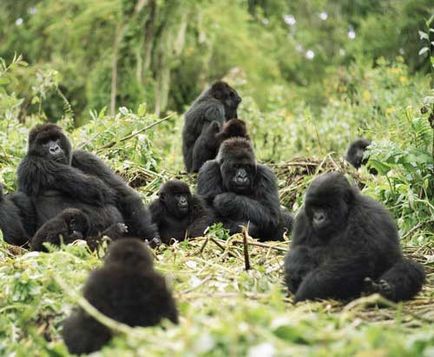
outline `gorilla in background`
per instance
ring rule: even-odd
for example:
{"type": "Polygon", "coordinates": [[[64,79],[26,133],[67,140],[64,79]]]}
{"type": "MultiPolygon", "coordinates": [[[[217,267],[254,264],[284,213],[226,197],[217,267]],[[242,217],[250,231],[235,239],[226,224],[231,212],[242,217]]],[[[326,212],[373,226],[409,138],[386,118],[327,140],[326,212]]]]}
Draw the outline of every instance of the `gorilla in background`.
{"type": "Polygon", "coordinates": [[[265,166],[256,163],[254,152],[250,142],[243,138],[232,138],[222,142],[217,158],[206,162],[199,171],[197,191],[215,211],[217,221],[221,221],[231,234],[241,232],[240,226],[249,224],[249,234],[263,241],[270,240],[282,240],[284,231],[285,224],[280,205],[277,185],[275,176],[271,170],[265,166]]]}
{"type": "Polygon", "coordinates": [[[184,161],[187,172],[191,172],[193,163],[193,150],[198,137],[204,132],[203,130],[214,121],[221,125],[229,119],[238,118],[237,109],[241,101],[240,97],[236,91],[226,83],[222,81],[217,81],[211,87],[202,93],[193,103],[191,107],[184,115],[185,121],[183,131],[183,153],[184,161]]]}
{"type": "Polygon", "coordinates": [[[122,223],[116,223],[108,228],[97,237],[93,237],[89,235],[90,227],[91,225],[88,216],[83,212],[78,209],[72,208],[67,208],[55,217],[49,220],[43,225],[38,230],[32,238],[30,244],[32,250],[45,252],[48,250],[44,247],[44,243],[48,242],[54,245],[60,246],[61,242],[65,244],[69,244],[79,239],[87,241],[90,248],[95,250],[104,236],[108,236],[112,240],[120,239],[127,231],[126,225],[122,223]]]}
{"type": "Polygon", "coordinates": [[[371,141],[363,138],[361,138],[352,142],[348,148],[345,158],[351,165],[357,169],[361,167],[362,165],[366,165],[368,159],[364,157],[365,152],[370,145],[371,145],[371,141]]]}
{"type": "Polygon", "coordinates": [[[19,190],[31,197],[36,209],[38,227],[67,208],[76,208],[82,210],[89,218],[91,224],[89,235],[96,236],[113,224],[126,222],[130,226],[131,234],[136,233],[140,237],[150,240],[158,236],[155,226],[151,224],[149,211],[145,208],[137,193],[130,188],[94,155],[81,151],[72,152],[71,145],[68,139],[56,124],[42,124],[32,129],[29,135],[28,153],[18,167],[18,180],[19,190]]]}
{"type": "Polygon", "coordinates": [[[421,290],[425,277],[423,266],[403,256],[400,248],[397,228],[387,210],[379,203],[368,197],[361,195],[357,188],[351,186],[345,177],[339,173],[326,173],[316,178],[310,186],[306,194],[304,205],[296,218],[290,250],[285,258],[284,267],[286,285],[290,292],[294,293],[296,302],[305,300],[324,299],[330,298],[343,300],[355,298],[364,293],[379,293],[389,300],[398,301],[410,299],[421,290]]]}
{"type": "Polygon", "coordinates": [[[223,124],[223,126],[220,131],[220,126],[218,122],[213,122],[208,126],[203,128],[203,131],[197,140],[193,152],[193,157],[192,172],[198,172],[199,170],[206,161],[213,159],[217,156],[218,150],[223,141],[233,137],[243,137],[248,140],[250,140],[247,130],[245,122],[238,119],[231,119],[223,124]]]}
{"type": "Polygon", "coordinates": [[[32,203],[29,197],[27,197],[23,192],[18,192],[4,195],[3,191],[3,187],[0,183],[0,228],[3,234],[3,238],[7,243],[19,246],[26,246],[35,231],[35,211],[32,203]]]}
{"type": "Polygon", "coordinates": [[[214,223],[214,218],[212,212],[197,195],[192,195],[188,185],[178,180],[172,180],[165,183],[160,189],[158,198],[151,204],[150,209],[153,221],[158,227],[161,240],[166,244],[169,244],[172,238],[181,241],[188,237],[192,238],[202,236],[207,227],[214,223]]]}
{"type": "MultiPolygon", "coordinates": [[[[144,242],[134,238],[125,238],[111,243],[103,267],[96,270],[91,273],[84,287],[83,294],[87,301],[103,314],[113,319],[131,326],[153,326],[158,324],[165,317],[174,323],[178,323],[178,314],[175,301],[166,284],[164,277],[154,270],[152,257],[144,242]]],[[[111,330],[94,319],[80,308],[75,311],[63,323],[63,338],[70,353],[78,354],[89,353],[99,350],[112,338],[111,330]]]]}

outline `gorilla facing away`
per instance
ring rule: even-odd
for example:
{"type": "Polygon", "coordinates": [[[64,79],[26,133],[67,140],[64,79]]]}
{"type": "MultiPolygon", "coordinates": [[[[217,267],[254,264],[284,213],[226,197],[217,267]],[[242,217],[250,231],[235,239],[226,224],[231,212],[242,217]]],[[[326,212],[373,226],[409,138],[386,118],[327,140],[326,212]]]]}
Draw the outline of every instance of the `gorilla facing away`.
{"type": "Polygon", "coordinates": [[[226,83],[222,81],[217,81],[211,87],[201,94],[193,103],[191,107],[184,115],[185,121],[183,131],[183,153],[184,161],[187,172],[191,172],[193,164],[193,152],[197,139],[212,122],[217,122],[220,126],[229,119],[238,118],[237,109],[241,101],[240,97],[236,91],[226,83]]]}
{"type": "Polygon", "coordinates": [[[171,180],[162,185],[159,191],[159,197],[151,204],[150,209],[153,221],[158,227],[161,240],[166,244],[169,244],[172,238],[181,241],[187,238],[192,238],[202,236],[207,227],[214,223],[214,218],[212,212],[197,195],[192,195],[190,190],[187,184],[178,180],[171,180]]]}
{"type": "Polygon", "coordinates": [[[96,236],[115,223],[127,223],[131,233],[145,239],[151,240],[158,237],[156,227],[151,224],[149,211],[145,208],[138,194],[130,188],[101,161],[94,155],[81,151],[72,152],[71,144],[60,128],[54,124],[43,124],[33,128],[29,135],[28,152],[18,167],[18,180],[19,190],[30,196],[35,206],[37,217],[37,227],[41,226],[50,219],[56,216],[67,208],[77,208],[84,212],[88,217],[91,224],[89,235],[96,236]]]}
{"type": "Polygon", "coordinates": [[[263,241],[270,240],[282,240],[284,231],[285,223],[280,206],[277,184],[275,176],[271,170],[265,166],[256,163],[254,152],[250,142],[243,138],[232,138],[222,142],[217,158],[206,162],[199,171],[197,191],[214,210],[217,221],[221,221],[231,234],[241,232],[241,226],[246,226],[249,222],[249,234],[263,241]]]}
{"type": "Polygon", "coordinates": [[[245,122],[238,119],[230,119],[224,123],[220,131],[220,124],[215,121],[203,129],[203,131],[196,141],[193,152],[193,157],[192,172],[198,172],[199,170],[206,161],[214,159],[217,155],[219,147],[223,141],[233,137],[242,137],[250,141],[245,122]]]}
{"type": "Polygon", "coordinates": [[[120,239],[127,231],[127,227],[122,223],[115,223],[100,234],[99,236],[93,237],[89,235],[90,227],[91,225],[88,216],[83,212],[78,209],[70,208],[63,211],[55,217],[51,219],[41,226],[32,238],[30,244],[32,250],[39,251],[47,251],[43,244],[47,242],[59,246],[62,242],[65,244],[69,244],[79,239],[87,241],[90,248],[95,249],[102,240],[103,236],[107,236],[112,240],[120,239]]]}
{"type": "Polygon", "coordinates": [[[29,197],[27,197],[24,193],[20,192],[4,195],[3,191],[3,187],[0,183],[0,228],[3,234],[3,238],[7,243],[19,246],[26,246],[35,230],[35,213],[33,205],[29,197]]]}
{"type": "Polygon", "coordinates": [[[364,293],[379,293],[389,300],[398,301],[410,299],[421,290],[425,277],[423,266],[403,256],[400,248],[397,228],[387,210],[379,203],[368,197],[361,195],[357,188],[351,186],[345,177],[339,173],[326,173],[316,178],[307,191],[304,204],[296,218],[292,242],[284,263],[285,280],[289,291],[295,294],[295,302],[306,300],[325,299],[329,298],[343,300],[355,298],[364,293]]]}
{"type": "Polygon", "coordinates": [[[370,145],[371,145],[371,141],[363,138],[361,138],[352,142],[348,148],[345,158],[353,167],[357,169],[361,167],[362,165],[366,165],[368,159],[363,156],[365,156],[365,152],[370,145]]]}
{"type": "MultiPolygon", "coordinates": [[[[103,314],[115,320],[131,326],[153,326],[158,324],[165,317],[174,323],[178,323],[178,314],[175,301],[166,284],[164,277],[155,271],[153,267],[153,259],[145,243],[135,238],[125,238],[114,242],[110,246],[103,267],[96,270],[91,273],[84,287],[83,294],[87,301],[103,314]]],[[[101,349],[112,337],[111,330],[97,321],[79,307],[63,323],[63,339],[70,353],[77,354],[90,353],[101,349]]]]}

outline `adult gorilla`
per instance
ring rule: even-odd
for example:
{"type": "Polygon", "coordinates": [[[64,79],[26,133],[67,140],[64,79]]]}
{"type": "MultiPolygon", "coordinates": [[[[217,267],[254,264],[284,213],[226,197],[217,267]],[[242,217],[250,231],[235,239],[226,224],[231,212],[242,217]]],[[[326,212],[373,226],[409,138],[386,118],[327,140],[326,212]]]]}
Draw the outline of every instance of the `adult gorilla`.
{"type": "Polygon", "coordinates": [[[295,301],[332,298],[337,299],[349,299],[360,296],[361,293],[371,293],[376,292],[393,301],[408,300],[420,291],[425,278],[423,266],[403,256],[399,244],[399,238],[396,226],[386,209],[382,205],[368,197],[361,195],[357,189],[351,186],[341,173],[327,173],[315,179],[308,189],[303,207],[296,218],[291,247],[284,264],[285,280],[289,291],[295,294],[295,301]]]}
{"type": "Polygon", "coordinates": [[[227,120],[238,117],[237,112],[237,108],[241,101],[241,99],[237,92],[225,82],[218,81],[198,97],[193,103],[191,107],[185,114],[185,121],[183,131],[183,152],[185,167],[188,172],[192,172],[193,158],[193,151],[197,140],[201,133],[205,131],[209,124],[216,121],[220,126],[227,120]]]}
{"type": "Polygon", "coordinates": [[[32,129],[29,135],[28,153],[18,167],[18,188],[32,198],[37,214],[38,227],[67,208],[75,208],[80,209],[88,216],[91,223],[89,235],[97,235],[113,224],[125,222],[132,225],[130,229],[140,231],[142,237],[150,240],[158,235],[155,226],[150,223],[150,215],[135,192],[131,190],[97,158],[91,154],[83,152],[75,152],[73,158],[69,140],[58,126],[53,124],[43,124],[32,129]]]}
{"type": "Polygon", "coordinates": [[[232,138],[222,142],[217,158],[206,162],[199,171],[197,191],[215,211],[218,221],[223,222],[224,226],[233,234],[241,231],[240,226],[249,224],[249,234],[262,240],[281,240],[283,236],[284,225],[275,176],[271,170],[265,166],[256,163],[253,149],[249,141],[243,138],[232,138]]]}

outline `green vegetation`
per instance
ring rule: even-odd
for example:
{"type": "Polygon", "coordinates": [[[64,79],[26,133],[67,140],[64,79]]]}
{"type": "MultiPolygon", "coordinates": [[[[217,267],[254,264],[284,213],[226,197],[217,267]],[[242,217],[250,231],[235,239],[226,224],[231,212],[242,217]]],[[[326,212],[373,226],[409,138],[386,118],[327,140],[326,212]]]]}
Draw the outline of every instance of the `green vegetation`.
{"type": "MultiPolygon", "coordinates": [[[[243,95],[239,116],[247,121],[259,161],[271,164],[278,175],[282,203],[294,211],[301,205],[304,190],[317,172],[340,168],[363,187],[363,192],[386,204],[397,220],[405,252],[424,264],[428,275],[426,287],[414,301],[381,308],[371,296],[346,305],[332,301],[292,305],[281,285],[281,264],[289,242],[249,245],[252,270],[245,271],[241,236],[228,237],[220,227],[213,227],[206,237],[157,249],[157,268],[167,276],[179,301],[181,325],[139,329],[119,328],[120,335],[100,353],[104,355],[248,356],[294,355],[347,356],[430,356],[434,354],[434,106],[433,75],[434,7],[429,0],[345,1],[309,0],[283,1],[225,0],[221,1],[33,0],[3,0],[0,4],[0,175],[7,192],[16,189],[16,168],[26,149],[26,137],[31,126],[49,119],[66,129],[75,146],[95,152],[131,183],[148,203],[164,180],[177,176],[194,185],[196,179],[182,173],[181,143],[182,113],[208,82],[224,77],[243,95]],[[340,160],[349,141],[358,136],[373,138],[370,163],[380,174],[374,177],[364,168],[357,172],[340,160]]],[[[59,356],[68,354],[60,338],[61,322],[77,302],[77,295],[89,271],[99,265],[103,251],[90,253],[82,243],[45,254],[30,252],[0,242],[0,355],[34,356],[59,356]]]]}

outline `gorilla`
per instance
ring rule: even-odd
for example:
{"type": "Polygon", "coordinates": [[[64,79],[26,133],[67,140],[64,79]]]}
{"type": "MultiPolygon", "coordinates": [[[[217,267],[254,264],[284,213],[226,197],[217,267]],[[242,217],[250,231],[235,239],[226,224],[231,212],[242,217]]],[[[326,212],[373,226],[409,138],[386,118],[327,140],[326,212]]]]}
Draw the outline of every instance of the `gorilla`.
{"type": "MultiPolygon", "coordinates": [[[[155,326],[165,317],[174,323],[178,323],[178,314],[175,302],[166,284],[164,277],[154,270],[152,257],[145,243],[135,238],[125,238],[112,243],[109,247],[103,267],[96,270],[91,273],[85,285],[83,294],[87,301],[103,314],[113,319],[133,327],[138,326],[155,326]]],[[[83,309],[79,308],[73,312],[63,323],[63,338],[68,348],[70,353],[77,354],[89,353],[99,350],[112,338],[111,330],[87,314],[83,309]]]]}
{"type": "Polygon", "coordinates": [[[351,165],[357,169],[361,167],[362,165],[366,165],[368,159],[363,156],[365,156],[365,152],[370,145],[371,145],[371,141],[363,138],[361,138],[352,142],[348,148],[345,158],[351,165]]]}
{"type": "Polygon", "coordinates": [[[32,250],[39,251],[47,251],[44,245],[45,241],[55,245],[60,246],[61,242],[68,244],[73,242],[79,239],[86,240],[91,249],[95,249],[103,236],[107,236],[113,240],[120,239],[127,231],[127,227],[122,223],[116,223],[108,228],[97,237],[93,237],[89,236],[90,227],[91,225],[88,216],[83,212],[78,209],[72,208],[67,208],[55,217],[49,220],[43,225],[38,230],[32,238],[30,244],[32,250]]]}
{"type": "Polygon", "coordinates": [[[23,246],[27,245],[31,237],[35,231],[35,211],[32,203],[29,197],[27,197],[24,193],[20,192],[4,195],[3,191],[3,187],[0,183],[0,228],[2,232],[3,238],[7,243],[19,246],[23,246]]]}
{"type": "Polygon", "coordinates": [[[265,166],[256,163],[254,152],[250,142],[244,138],[232,138],[223,142],[216,159],[207,161],[199,171],[197,191],[215,211],[217,221],[221,221],[226,229],[232,234],[241,232],[241,225],[249,225],[249,234],[263,241],[270,240],[282,240],[284,231],[285,223],[280,206],[277,184],[275,176],[271,170],[265,166]]]}
{"type": "Polygon", "coordinates": [[[214,159],[222,142],[232,137],[243,137],[250,141],[245,122],[238,119],[231,119],[223,124],[221,131],[219,123],[215,121],[203,129],[203,131],[196,141],[193,152],[193,158],[192,171],[197,173],[204,163],[208,160],[214,159]]]}
{"type": "Polygon", "coordinates": [[[192,238],[202,236],[207,227],[214,223],[214,218],[212,212],[206,205],[201,198],[196,195],[192,195],[188,185],[178,180],[172,180],[165,183],[159,190],[159,197],[150,205],[150,209],[153,221],[158,227],[161,240],[166,244],[169,244],[172,238],[181,241],[188,237],[192,238]]]}
{"type": "Polygon", "coordinates": [[[33,128],[29,135],[28,152],[18,167],[18,182],[19,190],[31,197],[36,209],[38,227],[67,208],[77,208],[84,212],[89,218],[91,225],[89,233],[92,237],[98,235],[114,223],[126,223],[130,229],[130,233],[149,240],[159,237],[155,226],[151,224],[149,211],[145,208],[138,194],[130,188],[103,163],[94,155],[81,151],[72,152],[71,144],[60,128],[54,124],[43,124],[33,128]]]}
{"type": "Polygon", "coordinates": [[[357,188],[351,186],[342,174],[336,172],[323,174],[315,179],[307,190],[304,204],[296,218],[290,250],[285,258],[284,265],[285,281],[289,291],[295,294],[295,302],[306,300],[329,299],[348,300],[367,293],[377,292],[389,300],[398,301],[410,299],[421,290],[425,277],[423,266],[404,257],[400,248],[397,228],[388,211],[379,203],[368,197],[361,195],[357,188]]]}
{"type": "Polygon", "coordinates": [[[205,128],[214,121],[221,125],[226,121],[238,117],[237,112],[237,108],[241,101],[240,97],[236,91],[226,83],[222,81],[217,81],[211,87],[202,93],[193,103],[191,107],[185,114],[185,119],[183,131],[183,153],[184,161],[187,172],[191,172],[193,167],[193,150],[198,137],[203,133],[205,128]]]}

